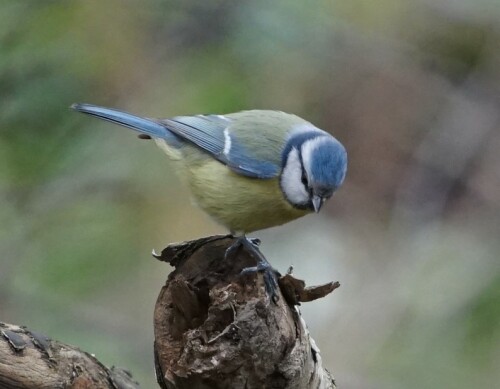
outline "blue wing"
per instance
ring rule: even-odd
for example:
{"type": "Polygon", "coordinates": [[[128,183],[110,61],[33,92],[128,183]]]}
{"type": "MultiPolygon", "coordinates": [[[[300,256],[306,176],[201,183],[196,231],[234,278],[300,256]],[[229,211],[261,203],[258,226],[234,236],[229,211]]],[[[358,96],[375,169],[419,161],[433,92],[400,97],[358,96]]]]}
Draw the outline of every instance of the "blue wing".
{"type": "Polygon", "coordinates": [[[252,156],[251,150],[239,141],[235,135],[231,131],[231,119],[218,115],[197,115],[199,116],[177,117],[166,119],[160,121],[165,127],[179,137],[188,141],[200,148],[222,163],[226,164],[230,169],[239,174],[254,178],[267,179],[275,177],[279,174],[280,167],[273,162],[260,159],[252,156]]]}
{"type": "Polygon", "coordinates": [[[184,144],[189,143],[201,149],[237,173],[248,177],[266,179],[275,177],[279,174],[280,166],[273,162],[252,156],[251,151],[245,145],[241,144],[231,131],[231,120],[223,116],[211,115],[186,116],[160,120],[141,117],[117,110],[88,104],[73,104],[72,109],[124,126],[153,137],[165,139],[170,146],[178,148],[184,144]]]}

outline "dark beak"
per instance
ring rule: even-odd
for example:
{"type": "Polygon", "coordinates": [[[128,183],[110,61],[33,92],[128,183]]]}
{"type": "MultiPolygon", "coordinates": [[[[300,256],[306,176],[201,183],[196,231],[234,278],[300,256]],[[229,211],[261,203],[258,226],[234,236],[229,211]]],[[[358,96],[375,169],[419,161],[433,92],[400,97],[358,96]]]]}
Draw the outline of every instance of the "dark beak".
{"type": "Polygon", "coordinates": [[[314,210],[317,214],[319,212],[323,204],[324,200],[324,198],[320,197],[321,196],[314,195],[312,199],[312,202],[314,210]]]}

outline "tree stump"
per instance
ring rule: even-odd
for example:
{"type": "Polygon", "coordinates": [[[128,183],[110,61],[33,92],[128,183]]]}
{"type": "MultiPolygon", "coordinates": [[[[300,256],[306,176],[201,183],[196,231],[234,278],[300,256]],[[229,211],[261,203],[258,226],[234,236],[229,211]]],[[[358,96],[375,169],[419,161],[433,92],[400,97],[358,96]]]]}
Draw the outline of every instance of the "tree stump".
{"type": "Polygon", "coordinates": [[[323,389],[335,388],[334,378],[323,366],[319,351],[309,333],[296,304],[324,296],[338,287],[339,283],[331,283],[317,287],[305,288],[304,281],[295,279],[290,273],[279,279],[278,302],[273,302],[266,293],[262,273],[240,274],[243,268],[256,266],[256,259],[243,246],[233,258],[225,258],[225,252],[236,240],[231,236],[215,236],[166,247],[157,258],[175,267],[158,297],[154,315],[155,343],[154,347],[157,378],[161,388],[182,389],[229,388],[233,389],[272,388],[323,389]]]}

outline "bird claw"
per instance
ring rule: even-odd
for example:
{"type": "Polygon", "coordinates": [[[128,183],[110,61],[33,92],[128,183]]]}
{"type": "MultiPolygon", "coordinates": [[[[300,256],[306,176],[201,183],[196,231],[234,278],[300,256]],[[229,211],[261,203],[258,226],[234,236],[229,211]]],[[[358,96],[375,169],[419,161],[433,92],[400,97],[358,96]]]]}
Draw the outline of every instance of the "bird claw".
{"type": "Polygon", "coordinates": [[[267,260],[265,261],[260,261],[256,266],[244,268],[240,273],[241,275],[245,275],[258,273],[262,273],[263,275],[264,282],[266,293],[275,304],[279,301],[279,296],[277,292],[279,285],[277,279],[278,272],[271,266],[267,260]]]}
{"type": "Polygon", "coordinates": [[[247,238],[247,240],[249,240],[254,246],[259,247],[261,243],[261,240],[258,238],[247,238]]]}
{"type": "Polygon", "coordinates": [[[256,266],[244,268],[240,274],[245,275],[258,273],[262,273],[264,281],[266,293],[275,304],[280,298],[277,292],[279,286],[276,276],[279,274],[271,265],[258,249],[261,242],[259,238],[247,238],[243,236],[237,238],[235,242],[226,250],[225,257],[230,258],[235,255],[241,247],[244,247],[258,262],[256,266]]]}

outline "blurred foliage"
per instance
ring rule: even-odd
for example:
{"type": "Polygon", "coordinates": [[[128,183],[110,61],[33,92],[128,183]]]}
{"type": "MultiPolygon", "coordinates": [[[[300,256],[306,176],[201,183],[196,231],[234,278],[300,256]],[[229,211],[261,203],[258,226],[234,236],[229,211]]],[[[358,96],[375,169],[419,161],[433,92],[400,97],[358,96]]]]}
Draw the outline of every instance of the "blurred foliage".
{"type": "Polygon", "coordinates": [[[153,117],[262,108],[291,111],[334,133],[346,144],[350,158],[348,180],[320,217],[313,216],[260,234],[265,251],[279,269],[295,261],[296,272],[312,283],[338,278],[343,286],[333,296],[303,307],[303,312],[331,370],[342,388],[494,387],[500,379],[497,367],[500,360],[500,174],[500,3],[486,0],[407,1],[228,1],[16,1],[0,3],[0,319],[24,325],[97,354],[104,363],[129,367],[144,387],[154,387],[151,319],[155,297],[169,269],[148,259],[151,247],[161,248],[170,242],[223,232],[187,200],[187,193],[166,159],[148,142],[137,141],[125,130],[75,114],[67,108],[74,102],[86,102],[117,107],[153,117]]]}

